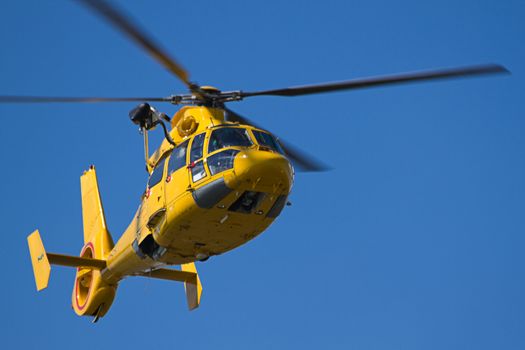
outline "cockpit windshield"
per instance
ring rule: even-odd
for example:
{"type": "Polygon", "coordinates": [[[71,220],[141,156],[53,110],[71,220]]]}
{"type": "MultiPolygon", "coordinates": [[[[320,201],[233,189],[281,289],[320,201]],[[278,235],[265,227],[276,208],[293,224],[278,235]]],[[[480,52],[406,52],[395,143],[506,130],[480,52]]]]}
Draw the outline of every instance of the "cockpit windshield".
{"type": "Polygon", "coordinates": [[[284,154],[284,152],[278,141],[270,134],[263,132],[255,130],[252,130],[253,133],[258,143],[262,146],[266,146],[279,153],[284,154]]]}
{"type": "Polygon", "coordinates": [[[210,139],[208,149],[208,153],[210,153],[223,148],[235,146],[248,147],[252,145],[252,143],[249,137],[246,129],[238,128],[224,127],[219,129],[213,130],[210,139]]]}

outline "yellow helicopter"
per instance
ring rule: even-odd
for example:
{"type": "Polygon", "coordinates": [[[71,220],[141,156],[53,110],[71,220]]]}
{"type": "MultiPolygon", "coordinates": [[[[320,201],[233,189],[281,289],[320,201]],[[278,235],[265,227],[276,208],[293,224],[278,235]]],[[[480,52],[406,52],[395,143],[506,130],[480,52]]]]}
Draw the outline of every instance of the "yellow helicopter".
{"type": "Polygon", "coordinates": [[[141,203],[131,223],[115,244],[108,230],[98,186],[95,167],[91,166],[81,175],[81,185],[84,244],[78,257],[46,252],[38,230],[29,235],[28,242],[37,290],[47,288],[52,264],[77,268],[72,297],[72,306],[78,316],[93,316],[95,322],[106,314],[112,305],[120,281],[129,276],[142,276],[184,282],[189,310],[199,307],[202,288],[195,266],[195,261],[206,261],[210,256],[220,255],[244,244],[266,230],[279,215],[285,206],[293,184],[295,169],[306,171],[323,171],[324,166],[227,107],[226,103],[235,102],[254,96],[294,96],[440,79],[503,73],[509,73],[503,66],[492,64],[408,73],[329,83],[250,92],[240,90],[224,92],[209,86],[201,86],[191,81],[186,71],[130,20],[106,0],[79,0],[131,38],[187,86],[189,93],[158,98],[144,97],[120,98],[0,96],[0,103],[54,103],[136,101],[141,103],[129,113],[131,121],[138,125],[144,139],[145,160],[149,178],[141,203]],[[164,131],[164,138],[161,146],[150,155],[148,133],[158,127],[164,131]],[[147,102],[165,102],[182,106],[171,119],[147,102]],[[171,265],[181,265],[181,270],[166,268],[171,265]]]}

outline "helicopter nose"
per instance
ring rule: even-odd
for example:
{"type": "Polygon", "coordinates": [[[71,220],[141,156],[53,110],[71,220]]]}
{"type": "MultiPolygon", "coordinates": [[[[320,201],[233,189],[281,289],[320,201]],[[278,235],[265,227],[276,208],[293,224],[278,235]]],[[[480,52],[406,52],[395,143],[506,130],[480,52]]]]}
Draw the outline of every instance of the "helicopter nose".
{"type": "Polygon", "coordinates": [[[269,151],[257,150],[246,150],[238,153],[234,161],[234,175],[227,184],[231,188],[236,188],[239,186],[243,186],[262,192],[272,193],[283,192],[289,192],[293,182],[293,169],[289,161],[281,154],[269,151]]]}

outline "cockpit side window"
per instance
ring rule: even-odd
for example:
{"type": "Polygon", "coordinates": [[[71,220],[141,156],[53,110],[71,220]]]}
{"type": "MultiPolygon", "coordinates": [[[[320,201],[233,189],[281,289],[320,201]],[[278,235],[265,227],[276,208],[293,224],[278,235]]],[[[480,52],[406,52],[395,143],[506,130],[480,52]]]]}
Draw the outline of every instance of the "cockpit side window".
{"type": "Polygon", "coordinates": [[[203,150],[205,135],[205,133],[198,134],[200,135],[195,136],[193,141],[192,144],[190,155],[190,163],[194,162],[203,157],[203,150]]]}
{"type": "Polygon", "coordinates": [[[162,180],[164,168],[166,157],[164,157],[158,162],[153,171],[148,181],[148,188],[151,188],[157,184],[162,180]]]}
{"type": "Polygon", "coordinates": [[[186,166],[186,155],[188,144],[188,140],[187,140],[182,143],[178,145],[175,149],[173,149],[170,160],[168,166],[168,174],[170,175],[175,171],[185,166],[186,166]]]}
{"type": "Polygon", "coordinates": [[[205,136],[205,132],[194,137],[192,143],[190,153],[190,164],[192,180],[193,182],[197,182],[207,176],[206,170],[204,166],[203,157],[203,148],[205,136]]]}
{"type": "Polygon", "coordinates": [[[268,133],[255,130],[251,130],[260,146],[263,146],[268,147],[277,152],[283,154],[285,154],[281,146],[277,140],[272,135],[268,133]]]}
{"type": "Polygon", "coordinates": [[[242,128],[236,128],[226,127],[214,130],[213,129],[210,139],[208,147],[208,153],[210,153],[223,148],[235,146],[248,147],[252,145],[252,143],[247,133],[247,130],[242,128]]]}

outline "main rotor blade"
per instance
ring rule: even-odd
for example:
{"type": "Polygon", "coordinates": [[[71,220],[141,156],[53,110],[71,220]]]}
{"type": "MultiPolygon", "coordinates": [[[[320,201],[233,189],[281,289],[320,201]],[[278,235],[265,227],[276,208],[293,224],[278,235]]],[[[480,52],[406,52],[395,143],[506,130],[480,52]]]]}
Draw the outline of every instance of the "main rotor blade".
{"type": "Polygon", "coordinates": [[[281,96],[295,96],[320,93],[324,93],[342,90],[357,89],[378,86],[422,81],[484,75],[493,74],[510,73],[506,68],[500,65],[492,64],[483,65],[424,71],[414,72],[383,76],[364,78],[338,82],[299,86],[286,88],[251,92],[242,92],[241,97],[247,97],[264,95],[281,96]]]}
{"type": "MultiPolygon", "coordinates": [[[[291,160],[295,167],[299,170],[305,172],[313,172],[326,171],[330,169],[327,166],[316,160],[311,156],[302,151],[296,147],[290,144],[279,138],[279,142],[281,146],[285,152],[287,157],[291,160]]],[[[237,122],[241,124],[251,125],[262,130],[267,130],[257,125],[247,118],[242,116],[237,113],[226,107],[222,107],[227,113],[227,120],[237,122]]]]}
{"type": "Polygon", "coordinates": [[[171,102],[171,98],[167,97],[115,97],[117,98],[109,97],[54,97],[32,96],[0,96],[0,103],[89,103],[112,102],[127,102],[134,101],[143,102],[147,101],[162,102],[171,102]]]}
{"type": "Polygon", "coordinates": [[[193,86],[189,81],[188,73],[172,58],[165,52],[150,38],[129,19],[124,16],[122,12],[115,7],[104,0],[76,0],[83,3],[97,13],[102,16],[140,45],[144,49],[155,59],[159,62],[166,68],[180,79],[191,89],[193,86]]]}

